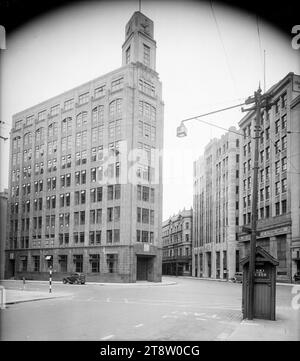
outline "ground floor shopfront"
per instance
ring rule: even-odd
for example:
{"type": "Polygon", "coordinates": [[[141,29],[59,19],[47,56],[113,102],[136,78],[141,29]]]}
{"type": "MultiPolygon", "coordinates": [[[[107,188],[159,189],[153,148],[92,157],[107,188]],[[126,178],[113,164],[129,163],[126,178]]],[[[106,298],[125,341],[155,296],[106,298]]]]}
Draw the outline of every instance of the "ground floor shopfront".
{"type": "Polygon", "coordinates": [[[197,277],[223,279],[227,280],[233,278],[236,272],[239,272],[240,268],[239,263],[240,258],[239,251],[235,242],[224,244],[207,244],[202,247],[194,248],[193,253],[193,269],[192,276],[197,277]]]}
{"type": "MultiPolygon", "coordinates": [[[[291,229],[290,225],[283,226],[279,226],[267,229],[258,230],[258,235],[256,241],[256,245],[262,247],[276,259],[279,263],[276,269],[276,278],[278,282],[293,282],[293,277],[298,268],[300,271],[300,263],[298,263],[297,255],[298,255],[300,261],[300,251],[297,247],[293,249],[291,229]],[[297,249],[299,253],[297,254],[297,249]]],[[[241,235],[239,238],[239,246],[241,258],[243,258],[248,255],[250,248],[250,235],[241,235]]]]}
{"type": "Polygon", "coordinates": [[[143,243],[129,246],[119,246],[77,247],[34,249],[21,249],[7,250],[5,256],[5,278],[25,279],[44,280],[48,279],[51,265],[53,270],[52,275],[53,280],[62,280],[66,275],[76,272],[85,273],[87,281],[104,282],[135,282],[138,280],[145,280],[155,282],[161,282],[161,249],[151,245],[143,243]]]}
{"type": "Polygon", "coordinates": [[[192,274],[192,258],[190,257],[177,257],[179,258],[171,257],[166,258],[168,259],[163,259],[162,269],[162,273],[163,275],[184,276],[191,276],[192,274]]]}

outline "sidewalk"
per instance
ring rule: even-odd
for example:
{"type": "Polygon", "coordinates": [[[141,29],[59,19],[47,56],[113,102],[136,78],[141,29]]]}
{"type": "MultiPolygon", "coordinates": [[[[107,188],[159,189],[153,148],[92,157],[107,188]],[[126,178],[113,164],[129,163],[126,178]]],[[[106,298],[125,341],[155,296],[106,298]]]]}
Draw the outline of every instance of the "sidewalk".
{"type": "MultiPolygon", "coordinates": [[[[141,286],[148,286],[152,287],[161,286],[175,285],[178,283],[174,281],[164,281],[164,280],[160,282],[138,281],[135,283],[117,283],[95,282],[87,282],[84,284],[89,285],[110,286],[141,286]]],[[[23,284],[23,280],[0,280],[0,285],[1,283],[4,287],[6,282],[7,283],[19,283],[21,288],[23,284]]],[[[26,284],[33,284],[38,283],[47,284],[50,282],[46,280],[26,280],[26,284]]],[[[60,281],[52,281],[52,284],[62,284],[62,282],[60,281]]]]}
{"type": "Polygon", "coordinates": [[[259,319],[249,320],[242,320],[240,323],[232,333],[223,339],[225,341],[300,341],[300,312],[286,307],[278,307],[276,313],[276,319],[275,321],[259,319]]]}
{"type": "Polygon", "coordinates": [[[57,292],[53,293],[45,292],[41,292],[26,290],[18,290],[6,289],[5,291],[6,295],[6,299],[5,303],[6,305],[19,303],[33,301],[48,299],[64,297],[67,297],[72,295],[71,293],[67,293],[57,292]]]}

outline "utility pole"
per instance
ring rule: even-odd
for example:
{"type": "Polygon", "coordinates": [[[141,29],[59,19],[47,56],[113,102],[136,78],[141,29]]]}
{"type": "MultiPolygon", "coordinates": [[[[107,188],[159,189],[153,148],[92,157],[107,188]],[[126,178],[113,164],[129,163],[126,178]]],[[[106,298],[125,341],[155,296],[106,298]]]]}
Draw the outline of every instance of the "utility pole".
{"type": "Polygon", "coordinates": [[[248,111],[255,110],[256,112],[255,120],[254,125],[254,148],[253,171],[253,175],[252,180],[253,184],[252,189],[252,203],[251,226],[250,232],[251,232],[249,263],[248,288],[248,298],[247,319],[252,320],[254,316],[254,284],[255,268],[256,248],[257,226],[257,222],[258,214],[257,210],[258,198],[258,181],[259,159],[259,147],[261,116],[261,110],[270,106],[268,101],[270,94],[261,95],[261,90],[259,85],[259,89],[254,93],[254,97],[249,97],[245,103],[247,104],[256,103],[253,107],[249,109],[242,109],[242,111],[248,111]]]}

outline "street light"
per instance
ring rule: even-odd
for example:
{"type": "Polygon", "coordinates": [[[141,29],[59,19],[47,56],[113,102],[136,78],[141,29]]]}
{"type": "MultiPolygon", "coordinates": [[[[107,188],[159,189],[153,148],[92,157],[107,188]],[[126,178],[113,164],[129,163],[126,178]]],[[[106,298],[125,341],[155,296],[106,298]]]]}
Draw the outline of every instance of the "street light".
{"type": "Polygon", "coordinates": [[[177,127],[177,137],[181,138],[187,136],[187,129],[183,122],[181,122],[180,126],[177,127]]]}

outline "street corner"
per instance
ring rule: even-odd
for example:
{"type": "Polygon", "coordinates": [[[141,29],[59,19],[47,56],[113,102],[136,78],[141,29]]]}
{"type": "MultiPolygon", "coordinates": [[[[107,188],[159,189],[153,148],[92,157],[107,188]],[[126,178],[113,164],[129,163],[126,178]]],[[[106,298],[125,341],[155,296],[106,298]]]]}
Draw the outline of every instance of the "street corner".
{"type": "Polygon", "coordinates": [[[19,303],[27,302],[44,300],[49,299],[53,299],[67,297],[72,297],[72,293],[59,292],[55,293],[43,292],[39,292],[27,290],[19,290],[5,289],[5,295],[3,298],[2,309],[6,308],[5,307],[5,306],[19,303]]]}

